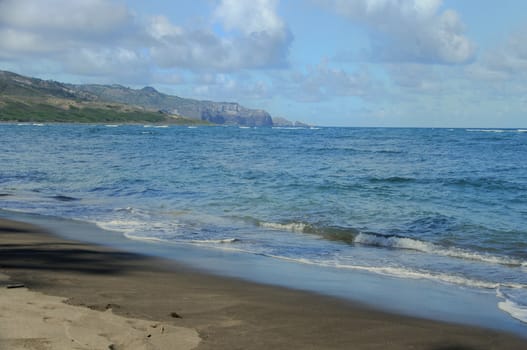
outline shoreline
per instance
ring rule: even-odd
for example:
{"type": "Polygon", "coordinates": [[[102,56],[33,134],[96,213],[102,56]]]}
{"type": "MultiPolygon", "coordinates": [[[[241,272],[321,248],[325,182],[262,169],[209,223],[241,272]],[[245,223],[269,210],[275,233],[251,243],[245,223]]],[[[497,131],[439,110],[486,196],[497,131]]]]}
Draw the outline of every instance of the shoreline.
{"type": "MultiPolygon", "coordinates": [[[[527,345],[527,339],[504,332],[397,315],[372,309],[361,304],[317,294],[212,275],[186,267],[173,261],[131,253],[110,248],[63,238],[29,224],[0,219],[0,273],[10,276],[12,282],[22,283],[32,292],[65,298],[68,305],[87,307],[102,313],[108,309],[115,315],[135,319],[141,319],[196,331],[200,339],[197,349],[267,349],[271,347],[279,349],[303,348],[310,349],[328,348],[335,349],[361,348],[376,349],[405,349],[413,347],[419,349],[480,349],[524,349],[527,345]]],[[[6,340],[0,327],[0,344],[6,340]]],[[[14,294],[22,289],[13,289],[14,294]]]]}
{"type": "Polygon", "coordinates": [[[278,259],[232,250],[227,247],[226,250],[191,244],[177,244],[147,239],[131,239],[121,232],[105,230],[96,223],[44,215],[13,211],[0,210],[0,218],[29,223],[68,240],[90,244],[165,260],[207,275],[220,276],[270,286],[305,292],[360,304],[382,312],[410,317],[495,330],[527,337],[527,325],[517,320],[499,307],[498,303],[501,299],[496,291],[477,288],[465,288],[429,280],[400,278],[362,271],[324,267],[278,259]]]}

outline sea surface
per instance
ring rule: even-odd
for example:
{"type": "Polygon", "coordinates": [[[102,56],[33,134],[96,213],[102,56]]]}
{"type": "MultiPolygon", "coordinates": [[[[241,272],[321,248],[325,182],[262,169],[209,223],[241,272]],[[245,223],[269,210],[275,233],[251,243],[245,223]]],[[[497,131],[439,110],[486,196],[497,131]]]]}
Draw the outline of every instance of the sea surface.
{"type": "Polygon", "coordinates": [[[496,308],[521,323],[527,323],[527,130],[517,129],[291,128],[185,127],[177,126],[128,125],[0,124],[0,209],[86,221],[129,238],[168,246],[194,246],[235,254],[255,255],[269,260],[327,269],[334,273],[354,271],[404,280],[426,281],[461,289],[476,289],[494,295],[496,308]]]}

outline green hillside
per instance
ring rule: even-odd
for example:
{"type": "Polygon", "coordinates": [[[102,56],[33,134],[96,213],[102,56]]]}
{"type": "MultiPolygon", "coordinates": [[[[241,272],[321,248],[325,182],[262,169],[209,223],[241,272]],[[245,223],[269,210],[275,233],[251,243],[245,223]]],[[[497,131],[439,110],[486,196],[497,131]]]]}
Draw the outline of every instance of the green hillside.
{"type": "Polygon", "coordinates": [[[232,102],[217,102],[189,99],[163,94],[151,87],[134,89],[115,84],[111,85],[99,85],[87,84],[75,85],[28,77],[5,71],[0,71],[0,121],[35,122],[74,122],[95,123],[104,122],[137,123],[205,124],[222,124],[256,126],[273,126],[272,119],[268,113],[262,110],[249,109],[232,102]]]}
{"type": "Polygon", "coordinates": [[[123,105],[112,104],[104,105],[100,105],[92,102],[72,103],[68,100],[63,99],[47,100],[32,97],[8,96],[4,95],[0,97],[0,121],[7,122],[59,122],[84,123],[156,123],[190,125],[197,124],[208,124],[205,122],[194,119],[172,116],[157,112],[143,110],[123,105]]]}

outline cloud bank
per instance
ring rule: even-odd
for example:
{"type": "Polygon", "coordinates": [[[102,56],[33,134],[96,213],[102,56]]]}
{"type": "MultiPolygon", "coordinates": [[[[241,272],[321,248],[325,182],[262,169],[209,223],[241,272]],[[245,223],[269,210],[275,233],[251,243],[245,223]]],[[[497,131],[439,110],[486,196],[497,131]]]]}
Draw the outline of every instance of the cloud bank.
{"type": "Polygon", "coordinates": [[[193,29],[187,29],[174,24],[165,16],[138,17],[123,2],[98,0],[52,0],[48,1],[32,0],[2,0],[0,4],[0,59],[22,62],[26,60],[43,65],[53,65],[71,74],[92,75],[103,75],[127,68],[131,76],[144,74],[153,67],[212,71],[223,72],[244,69],[287,67],[289,47],[292,41],[292,35],[284,21],[276,14],[277,0],[260,0],[253,2],[234,0],[221,0],[211,16],[213,20],[210,26],[193,29]],[[214,26],[219,26],[221,34],[214,30],[214,26]]]}
{"type": "MultiPolygon", "coordinates": [[[[362,53],[363,58],[371,61],[386,62],[411,62],[441,64],[461,64],[469,62],[474,59],[476,49],[475,45],[464,33],[464,25],[456,11],[449,9],[442,9],[442,0],[315,0],[318,4],[335,12],[357,23],[361,23],[371,29],[370,34],[371,48],[362,53]]],[[[348,51],[340,55],[341,59],[351,55],[348,51]]]]}

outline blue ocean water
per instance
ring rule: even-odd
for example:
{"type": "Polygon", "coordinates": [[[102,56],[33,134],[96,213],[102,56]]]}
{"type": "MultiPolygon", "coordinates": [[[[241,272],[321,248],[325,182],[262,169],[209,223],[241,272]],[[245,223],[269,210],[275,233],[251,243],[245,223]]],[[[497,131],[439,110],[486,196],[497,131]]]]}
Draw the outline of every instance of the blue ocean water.
{"type": "Polygon", "coordinates": [[[103,228],[121,233],[130,239],[152,241],[164,244],[191,245],[264,257],[270,259],[343,271],[358,271],[404,279],[433,281],[459,288],[473,288],[496,292],[496,306],[516,319],[527,323],[527,130],[504,129],[285,128],[189,127],[137,125],[64,125],[0,124],[0,208],[94,222],[103,228]]]}

